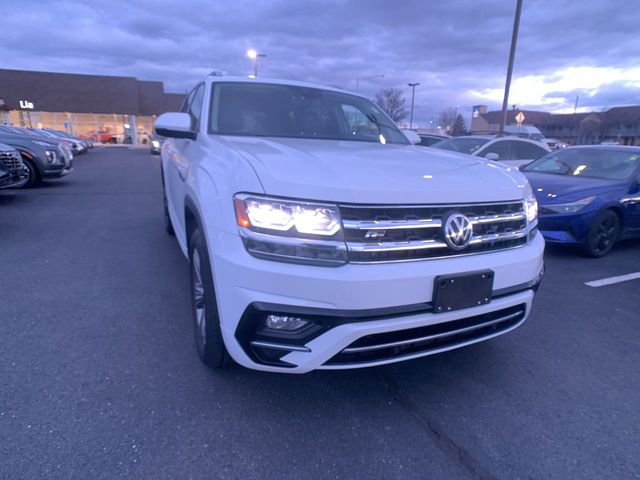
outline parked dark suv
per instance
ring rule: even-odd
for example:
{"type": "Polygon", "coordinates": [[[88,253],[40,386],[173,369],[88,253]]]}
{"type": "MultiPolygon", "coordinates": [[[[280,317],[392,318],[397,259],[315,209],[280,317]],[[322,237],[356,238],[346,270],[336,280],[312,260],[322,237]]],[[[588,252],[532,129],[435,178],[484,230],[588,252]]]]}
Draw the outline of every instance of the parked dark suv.
{"type": "Polygon", "coordinates": [[[0,131],[0,142],[15,148],[19,153],[27,169],[27,180],[23,186],[27,187],[31,186],[44,179],[58,178],[67,174],[72,170],[72,160],[66,160],[62,151],[57,142],[51,141],[38,137],[33,137],[26,135],[8,134],[0,131]]]}

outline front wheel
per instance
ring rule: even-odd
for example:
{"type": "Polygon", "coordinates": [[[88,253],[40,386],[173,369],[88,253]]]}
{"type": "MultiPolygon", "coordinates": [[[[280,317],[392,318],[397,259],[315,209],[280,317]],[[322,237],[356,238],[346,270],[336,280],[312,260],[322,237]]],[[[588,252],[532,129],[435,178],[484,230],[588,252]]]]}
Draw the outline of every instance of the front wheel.
{"type": "Polygon", "coordinates": [[[19,188],[28,188],[34,186],[40,182],[40,177],[38,172],[34,164],[30,161],[23,158],[23,162],[26,167],[27,173],[27,181],[19,188]]]}
{"type": "Polygon", "coordinates": [[[169,213],[168,208],[168,201],[163,187],[163,195],[164,223],[165,231],[171,236],[175,236],[175,232],[172,223],[169,213]]]}
{"type": "Polygon", "coordinates": [[[595,258],[604,256],[611,250],[620,233],[620,219],[616,213],[611,210],[605,210],[596,217],[591,226],[586,240],[583,246],[583,250],[586,255],[595,258]]]}
{"type": "Polygon", "coordinates": [[[196,344],[199,356],[203,363],[212,368],[219,368],[228,364],[230,359],[223,340],[210,262],[204,236],[200,229],[196,228],[191,234],[189,244],[189,253],[191,277],[192,311],[196,344]]]}

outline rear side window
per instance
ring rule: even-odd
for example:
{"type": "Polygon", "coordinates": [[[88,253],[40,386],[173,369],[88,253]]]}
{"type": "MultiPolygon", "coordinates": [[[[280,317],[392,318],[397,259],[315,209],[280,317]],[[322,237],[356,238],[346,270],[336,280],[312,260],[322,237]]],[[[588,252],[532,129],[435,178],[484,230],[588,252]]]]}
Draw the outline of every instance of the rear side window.
{"type": "Polygon", "coordinates": [[[530,159],[533,160],[539,158],[548,153],[548,152],[541,147],[531,143],[527,142],[517,141],[513,142],[513,154],[515,159],[522,160],[526,160],[530,159]]]}
{"type": "Polygon", "coordinates": [[[510,146],[512,142],[510,141],[498,141],[486,147],[478,156],[485,157],[489,153],[495,153],[499,155],[498,160],[508,160],[512,159],[511,154],[511,150],[510,146]]]}

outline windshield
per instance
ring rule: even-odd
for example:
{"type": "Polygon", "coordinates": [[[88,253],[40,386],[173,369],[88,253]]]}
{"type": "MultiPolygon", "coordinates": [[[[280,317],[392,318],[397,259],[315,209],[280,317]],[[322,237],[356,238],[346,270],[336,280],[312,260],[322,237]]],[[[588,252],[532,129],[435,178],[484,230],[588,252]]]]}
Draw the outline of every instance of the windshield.
{"type": "Polygon", "coordinates": [[[523,168],[523,171],[594,178],[609,180],[625,180],[631,177],[640,164],[640,150],[625,151],[619,150],[578,148],[574,149],[567,149],[553,152],[535,161],[523,168]]]}
{"type": "Polygon", "coordinates": [[[362,141],[382,143],[410,144],[407,139],[384,113],[370,101],[364,98],[341,93],[313,88],[286,85],[243,83],[219,83],[214,86],[210,114],[210,133],[226,135],[259,136],[362,141]]]}
{"type": "Polygon", "coordinates": [[[479,138],[468,138],[458,137],[444,140],[441,141],[432,145],[432,147],[468,154],[471,154],[490,141],[489,139],[479,138]]]}

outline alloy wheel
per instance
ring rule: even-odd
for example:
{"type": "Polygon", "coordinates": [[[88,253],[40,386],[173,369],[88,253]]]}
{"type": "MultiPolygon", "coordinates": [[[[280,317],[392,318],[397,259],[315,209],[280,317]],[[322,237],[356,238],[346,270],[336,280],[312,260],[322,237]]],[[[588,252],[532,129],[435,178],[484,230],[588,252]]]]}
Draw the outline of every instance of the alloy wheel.
{"type": "Polygon", "coordinates": [[[607,253],[612,247],[618,236],[619,224],[619,220],[615,213],[611,212],[607,212],[594,226],[591,234],[589,240],[592,253],[597,256],[601,256],[607,253]]]}

